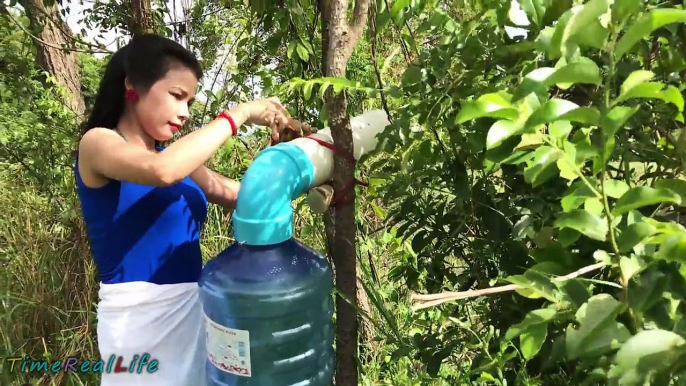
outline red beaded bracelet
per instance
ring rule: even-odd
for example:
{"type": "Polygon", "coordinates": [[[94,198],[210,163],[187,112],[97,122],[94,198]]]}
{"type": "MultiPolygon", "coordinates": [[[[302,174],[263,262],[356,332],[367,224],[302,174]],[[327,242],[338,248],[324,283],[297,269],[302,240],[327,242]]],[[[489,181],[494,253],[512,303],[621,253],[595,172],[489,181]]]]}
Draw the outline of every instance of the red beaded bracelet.
{"type": "Polygon", "coordinates": [[[235,136],[237,135],[237,128],[235,123],[233,119],[229,114],[228,112],[224,111],[222,111],[215,119],[215,120],[223,118],[228,120],[231,125],[232,129],[232,135],[235,136]]]}

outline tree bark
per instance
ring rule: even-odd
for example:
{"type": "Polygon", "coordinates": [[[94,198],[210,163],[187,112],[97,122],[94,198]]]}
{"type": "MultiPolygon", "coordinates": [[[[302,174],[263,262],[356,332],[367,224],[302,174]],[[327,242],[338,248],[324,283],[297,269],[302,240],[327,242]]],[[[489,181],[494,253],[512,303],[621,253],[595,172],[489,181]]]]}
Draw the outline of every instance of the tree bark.
{"type": "MultiPolygon", "coordinates": [[[[355,202],[355,190],[346,194],[345,199],[329,210],[325,223],[328,230],[330,250],[336,273],[336,287],[350,302],[338,297],[336,310],[337,330],[336,337],[337,359],[336,386],[357,386],[357,339],[358,335],[357,314],[354,306],[357,302],[357,284],[355,202]]],[[[324,0],[322,10],[322,35],[323,45],[328,33],[328,44],[323,54],[324,75],[328,77],[345,77],[347,63],[361,35],[366,22],[369,0],[356,0],[352,22],[348,23],[347,16],[348,0],[324,0]]],[[[329,114],[329,125],[334,143],[340,150],[352,154],[353,143],[347,110],[347,103],[345,91],[334,95],[333,88],[329,88],[327,95],[329,114]]],[[[334,156],[333,187],[338,193],[354,178],[354,164],[345,157],[334,156]]]]}
{"type": "Polygon", "coordinates": [[[73,38],[71,30],[63,21],[59,13],[57,1],[49,7],[45,7],[42,0],[24,0],[19,2],[24,9],[30,22],[30,28],[35,36],[33,40],[37,51],[37,62],[41,68],[54,77],[59,85],[64,87],[68,90],[67,105],[79,118],[85,113],[85,105],[81,88],[81,81],[80,72],[74,52],[64,49],[73,38]]]}
{"type": "Polygon", "coordinates": [[[131,32],[135,35],[143,33],[154,33],[154,20],[152,16],[151,0],[132,0],[133,16],[133,24],[131,27],[131,32]]]}

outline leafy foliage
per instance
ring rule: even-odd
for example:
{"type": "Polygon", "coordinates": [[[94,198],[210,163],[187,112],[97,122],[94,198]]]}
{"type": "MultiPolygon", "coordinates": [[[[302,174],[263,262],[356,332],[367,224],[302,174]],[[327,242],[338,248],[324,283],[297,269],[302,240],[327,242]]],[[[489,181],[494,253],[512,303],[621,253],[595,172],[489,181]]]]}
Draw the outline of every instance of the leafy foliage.
{"type": "MultiPolygon", "coordinates": [[[[551,368],[553,364],[572,366],[575,382],[608,382],[612,384],[667,384],[685,370],[677,358],[683,354],[684,249],[686,237],[683,215],[683,140],[683,83],[674,76],[685,67],[669,67],[635,54],[650,39],[654,50],[659,50],[659,38],[674,43],[684,27],[684,9],[668,6],[657,8],[627,1],[590,1],[586,3],[524,1],[521,5],[538,33],[518,43],[506,44],[501,3],[487,4],[475,18],[479,24],[458,23],[462,28],[441,28],[444,44],[427,48],[408,68],[397,91],[405,101],[388,133],[389,151],[403,151],[402,159],[385,159],[370,168],[390,174],[387,202],[399,204],[391,210],[400,235],[410,240],[420,262],[412,271],[395,269],[412,289],[436,292],[488,286],[497,277],[519,285],[518,294],[533,300],[503,299],[491,301],[510,310],[490,317],[490,321],[507,330],[502,343],[519,338],[517,352],[511,344],[488,348],[551,368]],[[561,283],[550,278],[591,264],[594,259],[607,263],[600,282],[577,278],[561,283]],[[537,52],[518,52],[516,59],[502,53],[532,42],[537,52]],[[656,347],[637,351],[634,343],[654,334],[656,347]],[[457,276],[452,268],[453,258],[468,265],[457,276]],[[414,121],[426,130],[407,132],[414,121]],[[657,171],[641,170],[643,164],[657,165],[657,171]],[[508,327],[503,319],[523,321],[508,327]],[[654,351],[657,359],[640,359],[654,351]],[[452,71],[460,71],[458,76],[445,76],[452,71]],[[657,276],[667,281],[657,285],[657,276]]],[[[514,379],[489,355],[478,369],[509,383],[514,379]]],[[[443,308],[442,321],[471,306],[463,301],[443,308]]],[[[439,8],[429,15],[420,30],[436,20],[457,24],[439,8]]],[[[504,367],[518,372],[516,362],[512,360],[504,367]]],[[[683,52],[670,51],[671,57],[683,57],[683,52]]]]}

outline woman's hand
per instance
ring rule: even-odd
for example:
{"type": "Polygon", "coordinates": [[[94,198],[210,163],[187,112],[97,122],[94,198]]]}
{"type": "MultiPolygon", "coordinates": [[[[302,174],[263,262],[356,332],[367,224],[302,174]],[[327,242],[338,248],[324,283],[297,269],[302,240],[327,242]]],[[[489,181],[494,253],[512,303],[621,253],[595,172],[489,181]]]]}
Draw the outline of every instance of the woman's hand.
{"type": "Polygon", "coordinates": [[[300,136],[312,134],[313,130],[310,126],[292,118],[277,97],[257,100],[243,103],[237,107],[244,116],[244,122],[247,124],[254,124],[271,127],[271,138],[273,143],[284,142],[300,136]]]}
{"type": "Polygon", "coordinates": [[[272,143],[276,143],[287,142],[296,138],[307,136],[311,134],[317,130],[309,125],[294,119],[290,119],[288,124],[278,135],[278,140],[272,143]]]}
{"type": "Polygon", "coordinates": [[[270,127],[272,131],[272,137],[277,139],[280,132],[289,125],[292,119],[286,109],[283,107],[278,98],[272,97],[273,98],[262,99],[246,102],[241,105],[246,118],[244,123],[266,126],[270,127]]]}

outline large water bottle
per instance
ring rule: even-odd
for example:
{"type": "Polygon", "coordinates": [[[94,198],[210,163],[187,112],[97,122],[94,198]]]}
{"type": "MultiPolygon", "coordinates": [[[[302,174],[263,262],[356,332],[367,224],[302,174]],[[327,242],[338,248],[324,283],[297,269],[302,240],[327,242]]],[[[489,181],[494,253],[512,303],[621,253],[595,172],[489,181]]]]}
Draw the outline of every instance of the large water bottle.
{"type": "Polygon", "coordinates": [[[241,385],[268,386],[331,386],[334,368],[332,313],[332,271],[326,259],[292,237],[280,244],[261,246],[234,244],[205,265],[201,282],[201,295],[206,321],[207,360],[206,365],[208,386],[237,386],[241,385]]]}
{"type": "MultiPolygon", "coordinates": [[[[326,258],[294,239],[292,201],[311,189],[329,180],[333,169],[333,152],[319,141],[333,142],[328,127],[307,138],[300,138],[265,149],[256,156],[243,177],[235,211],[232,217],[235,243],[205,265],[200,280],[200,294],[205,316],[207,355],[207,386],[332,386],[334,373],[332,272],[326,258]]],[[[377,135],[390,123],[383,109],[364,113],[351,120],[355,159],[377,147],[377,135]]]]}

